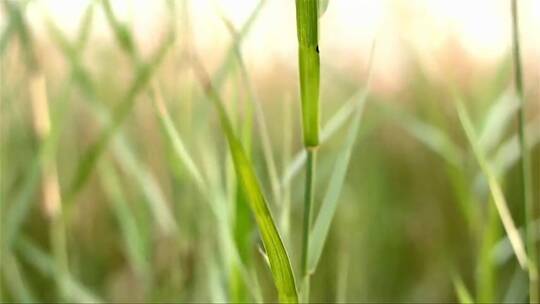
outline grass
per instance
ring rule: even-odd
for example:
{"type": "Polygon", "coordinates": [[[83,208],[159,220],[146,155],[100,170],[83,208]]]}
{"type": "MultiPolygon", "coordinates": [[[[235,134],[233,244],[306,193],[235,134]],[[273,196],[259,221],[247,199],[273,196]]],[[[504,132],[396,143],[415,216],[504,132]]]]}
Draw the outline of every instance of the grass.
{"type": "Polygon", "coordinates": [[[526,126],[526,118],[525,114],[526,108],[526,104],[524,96],[523,81],[520,46],[519,17],[518,12],[518,5],[516,0],[512,0],[511,4],[512,20],[512,38],[513,50],[514,72],[514,79],[516,91],[520,104],[517,113],[519,143],[521,155],[520,169],[522,182],[522,193],[525,215],[525,237],[527,246],[527,250],[530,260],[528,261],[529,265],[528,271],[529,275],[529,299],[531,303],[538,302],[540,298],[538,282],[538,255],[536,247],[536,232],[533,228],[534,214],[534,204],[531,189],[532,185],[531,176],[531,165],[530,158],[527,146],[526,126]]]}
{"type": "MultiPolygon", "coordinates": [[[[0,300],[4,302],[292,302],[536,302],[538,293],[537,268],[538,217],[536,211],[539,151],[537,95],[528,85],[529,69],[519,46],[530,37],[519,30],[518,2],[511,0],[513,49],[496,65],[493,77],[471,75],[468,87],[426,74],[421,58],[410,59],[403,91],[386,90],[373,71],[375,53],[386,46],[373,47],[363,70],[357,71],[358,60],[348,67],[341,67],[328,40],[318,35],[325,29],[325,10],[337,8],[329,1],[295,0],[297,29],[291,28],[298,42],[298,71],[289,63],[264,72],[254,69],[250,44],[274,4],[260,0],[239,26],[218,9],[205,12],[223,23],[223,32],[230,42],[210,55],[200,48],[195,8],[192,1],[158,1],[166,13],[163,28],[151,50],[141,47],[140,37],[111,0],[89,1],[75,30],[71,34],[43,10],[39,0],[7,1],[1,3],[5,24],[0,30],[0,235],[0,300]],[[95,44],[98,15],[110,33],[110,43],[95,44]],[[38,10],[45,18],[31,21],[44,27],[37,33],[28,20],[38,10]]],[[[279,42],[294,45],[294,40],[279,42]]]]}
{"type": "Polygon", "coordinates": [[[319,147],[320,111],[320,103],[319,99],[320,91],[320,68],[319,45],[319,0],[299,0],[295,2],[296,4],[296,16],[298,43],[298,58],[300,90],[302,114],[302,121],[303,139],[307,157],[305,183],[304,205],[301,264],[302,284],[301,294],[303,302],[309,302],[310,278],[311,274],[308,268],[308,259],[310,243],[310,235],[312,224],[315,191],[317,151],[319,147]]]}

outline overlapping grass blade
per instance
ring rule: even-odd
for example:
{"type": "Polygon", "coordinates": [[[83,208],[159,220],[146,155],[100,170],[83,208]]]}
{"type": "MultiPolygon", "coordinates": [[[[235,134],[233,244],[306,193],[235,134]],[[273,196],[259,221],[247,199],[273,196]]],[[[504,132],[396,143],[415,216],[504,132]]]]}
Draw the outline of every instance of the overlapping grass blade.
{"type": "MultiPolygon", "coordinates": [[[[29,240],[24,237],[20,237],[17,241],[16,246],[20,255],[31,265],[42,274],[49,277],[55,277],[57,272],[62,270],[54,268],[55,263],[54,263],[52,258],[40,249],[29,240]]],[[[96,295],[71,276],[65,276],[63,283],[65,286],[65,290],[69,291],[69,300],[84,303],[102,303],[103,301],[96,295]]]]}
{"type": "Polygon", "coordinates": [[[417,118],[395,107],[388,106],[383,103],[377,103],[377,106],[391,117],[394,121],[398,123],[413,136],[431,150],[453,165],[459,167],[462,163],[463,157],[463,153],[459,147],[450,139],[444,131],[431,124],[424,122],[417,118]]]}
{"type": "Polygon", "coordinates": [[[21,271],[19,262],[15,256],[11,253],[3,253],[2,256],[2,271],[2,275],[4,279],[2,280],[12,296],[17,302],[24,303],[37,303],[36,298],[31,288],[27,283],[26,279],[21,271]]]}
{"type": "Polygon", "coordinates": [[[153,97],[159,116],[160,122],[168,137],[176,154],[184,165],[197,186],[201,192],[204,192],[205,186],[205,182],[201,173],[187,149],[181,137],[178,133],[174,126],[174,124],[167,110],[162,96],[156,84],[153,84],[153,97]]]}
{"type": "Polygon", "coordinates": [[[109,124],[101,132],[97,140],[87,149],[77,167],[75,175],[68,190],[65,201],[70,202],[77,195],[79,191],[86,182],[96,163],[105,150],[109,142],[129,114],[130,114],[139,93],[145,89],[147,84],[150,80],[154,73],[158,68],[173,40],[167,39],[156,52],[149,62],[141,65],[137,68],[135,77],[129,88],[120,102],[114,110],[109,124]]]}
{"type": "Polygon", "coordinates": [[[344,146],[337,156],[337,160],[332,173],[329,184],[317,217],[311,232],[312,240],[308,249],[308,271],[314,273],[319,262],[328,234],[329,230],[337,208],[339,196],[343,187],[348,169],[351,156],[357,137],[363,112],[367,99],[369,86],[371,81],[371,72],[375,47],[374,42],[370,54],[370,61],[367,70],[368,80],[365,87],[360,93],[356,102],[352,120],[346,137],[344,146]]]}
{"type": "Polygon", "coordinates": [[[210,79],[199,62],[195,60],[194,65],[194,69],[206,93],[218,112],[219,117],[223,131],[225,134],[233,160],[238,181],[247,198],[256,221],[269,259],[274,280],[278,293],[281,302],[298,302],[296,287],[294,277],[288,256],[265,199],[253,168],[239,140],[234,133],[232,126],[225,109],[219,96],[212,86],[210,79]]]}
{"type": "MultiPolygon", "coordinates": [[[[498,149],[496,153],[493,158],[494,169],[496,174],[500,177],[502,176],[519,161],[521,154],[519,143],[518,135],[514,135],[502,144],[498,149]]],[[[540,127],[540,119],[536,119],[528,124],[526,128],[526,132],[528,140],[527,145],[528,150],[531,151],[538,145],[540,144],[540,132],[537,131],[540,127]]]]}
{"type": "MultiPolygon", "coordinates": [[[[321,135],[320,142],[323,143],[329,139],[346,123],[348,119],[354,112],[355,108],[355,104],[359,97],[363,94],[363,90],[358,90],[344,103],[328,121],[321,130],[321,135]]],[[[280,182],[282,187],[291,183],[293,178],[299,173],[306,161],[307,152],[303,149],[293,156],[291,161],[287,165],[281,177],[280,182]]]]}
{"type": "MultiPolygon", "coordinates": [[[[227,216],[227,212],[223,191],[218,190],[217,181],[211,182],[215,179],[219,178],[217,173],[214,177],[204,177],[200,168],[194,161],[191,155],[184,144],[182,138],[176,129],[173,123],[157,84],[153,85],[153,99],[157,109],[158,116],[167,137],[172,144],[175,154],[186,169],[187,169],[197,188],[200,193],[208,203],[213,214],[217,221],[220,241],[232,259],[237,268],[239,276],[243,279],[243,283],[251,287],[249,291],[253,295],[254,299],[261,299],[260,290],[252,283],[254,279],[249,273],[242,259],[239,249],[235,245],[235,239],[227,216]],[[212,188],[212,192],[207,190],[212,188]]],[[[216,168],[218,164],[212,163],[207,168],[216,168]]],[[[209,156],[205,159],[216,161],[216,157],[209,156]]],[[[204,153],[209,153],[208,145],[205,145],[204,153]]],[[[208,169],[207,173],[217,171],[208,169]]]]}
{"type": "Polygon", "coordinates": [[[467,111],[461,101],[457,101],[457,110],[459,118],[473,152],[482,170],[488,181],[490,192],[505,230],[512,244],[513,249],[517,259],[521,267],[526,268],[528,263],[527,256],[523,242],[515,225],[510,212],[500,185],[493,170],[484,153],[479,146],[476,136],[474,128],[467,111]]]}
{"type": "MultiPolygon", "coordinates": [[[[271,142],[265,117],[260,100],[257,96],[253,87],[250,76],[245,65],[241,51],[238,44],[233,44],[235,57],[238,63],[242,80],[246,87],[248,92],[248,97],[255,109],[256,124],[258,124],[259,132],[261,137],[263,152],[267,168],[272,190],[274,200],[279,204],[281,201],[281,193],[280,189],[276,163],[273,156],[271,142]]],[[[240,41],[239,33],[237,33],[230,21],[223,17],[224,20],[235,41],[240,41]]]]}
{"type": "Polygon", "coordinates": [[[240,29],[238,33],[231,43],[228,49],[224,60],[218,69],[214,74],[212,83],[213,83],[216,90],[220,90],[228,75],[234,62],[236,55],[236,50],[241,44],[251,29],[268,0],[260,0],[254,10],[252,11],[247,20],[240,29]]]}
{"type": "Polygon", "coordinates": [[[479,144],[484,151],[488,152],[495,148],[503,136],[506,129],[512,121],[512,119],[519,107],[519,103],[514,96],[509,91],[505,91],[488,110],[479,137],[479,144]]]}
{"type": "Polygon", "coordinates": [[[533,222],[535,218],[535,206],[532,188],[532,179],[531,158],[528,147],[528,140],[526,132],[526,109],[527,103],[525,98],[523,78],[524,78],[521,57],[520,34],[518,4],[517,0],[511,0],[512,36],[512,54],[514,69],[514,83],[517,96],[519,100],[519,107],[516,115],[518,126],[518,134],[521,157],[520,165],[521,185],[521,192],[523,203],[525,230],[526,249],[529,256],[529,301],[533,303],[540,301],[540,292],[538,268],[539,264],[538,250],[536,242],[536,236],[538,233],[533,226],[533,222]]]}
{"type": "Polygon", "coordinates": [[[110,197],[112,208],[118,220],[123,239],[125,243],[125,247],[128,259],[137,273],[147,284],[150,279],[150,267],[148,261],[149,257],[145,254],[147,245],[144,239],[144,235],[141,231],[141,223],[137,222],[136,217],[128,205],[120,184],[119,178],[113,167],[106,163],[99,167],[100,180],[106,194],[110,197]]]}
{"type": "MultiPolygon", "coordinates": [[[[513,254],[513,250],[512,245],[508,237],[504,236],[502,239],[498,240],[496,244],[492,247],[490,253],[493,259],[497,265],[502,265],[508,262],[512,258],[513,254]]],[[[536,220],[533,224],[533,228],[540,232],[540,220],[536,220]]],[[[524,236],[524,231],[523,227],[519,227],[519,232],[522,237],[524,236]]],[[[536,242],[540,241],[540,236],[537,236],[536,242]]]]}
{"type": "MultiPolygon", "coordinates": [[[[146,197],[155,218],[164,232],[168,232],[172,231],[176,228],[176,224],[154,177],[147,169],[143,167],[129,148],[125,138],[122,134],[119,134],[113,144],[113,151],[123,169],[136,177],[136,181],[141,185],[141,190],[146,197]]],[[[89,105],[96,115],[101,125],[105,126],[105,130],[112,133],[108,136],[113,136],[119,126],[114,126],[113,118],[101,103],[97,102],[97,98],[92,84],[90,75],[81,62],[81,54],[82,50],[75,51],[75,46],[68,41],[63,33],[49,19],[48,24],[49,30],[62,51],[70,61],[72,72],[72,76],[81,89],[84,94],[91,102],[89,105]]],[[[80,165],[77,170],[76,176],[79,180],[79,186],[75,187],[72,183],[71,195],[70,200],[77,194],[79,188],[82,187],[99,156],[96,154],[93,163],[87,163],[88,167],[80,165]]],[[[156,52],[153,58],[158,62],[163,55],[172,41],[166,41],[156,52]]],[[[82,23],[79,29],[79,33],[83,34],[87,30],[84,30],[85,23],[82,23]]],[[[77,41],[84,45],[85,41],[80,35],[77,41]]],[[[95,153],[102,153],[104,151],[99,150],[95,153]]],[[[102,136],[101,140],[105,140],[102,136]]]]}
{"type": "Polygon", "coordinates": [[[311,273],[315,272],[323,250],[325,242],[327,238],[331,223],[336,211],[341,190],[344,184],[349,165],[350,158],[356,141],[360,125],[362,114],[367,98],[367,90],[365,90],[363,96],[360,96],[356,106],[356,110],[347,134],[345,145],[338,154],[334,169],[330,177],[330,181],[319,212],[311,232],[312,241],[308,250],[308,268],[311,273]]]}
{"type": "Polygon", "coordinates": [[[138,54],[134,39],[131,34],[126,25],[120,22],[114,14],[111,4],[109,0],[101,0],[103,9],[108,23],[113,30],[116,40],[120,47],[136,62],[138,61],[138,54]]]}
{"type": "Polygon", "coordinates": [[[94,6],[94,1],[92,0],[88,5],[82,17],[81,23],[80,23],[77,34],[77,38],[76,49],[80,50],[84,49],[88,41],[90,36],[93,23],[95,11],[94,6]]]}

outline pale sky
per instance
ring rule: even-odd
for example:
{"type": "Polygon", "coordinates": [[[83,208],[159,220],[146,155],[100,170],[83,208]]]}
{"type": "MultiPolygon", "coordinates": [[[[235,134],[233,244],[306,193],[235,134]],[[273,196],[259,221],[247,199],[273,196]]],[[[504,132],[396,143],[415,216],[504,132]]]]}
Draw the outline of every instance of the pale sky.
{"type": "MultiPolygon", "coordinates": [[[[407,43],[424,58],[427,69],[437,70],[437,59],[446,51],[444,45],[451,39],[460,43],[464,51],[479,64],[495,64],[510,48],[510,0],[330,0],[328,10],[321,20],[321,47],[325,54],[330,54],[344,64],[353,56],[366,56],[373,40],[377,35],[377,56],[384,58],[378,62],[377,69],[393,74],[399,73],[403,65],[403,44],[407,43]]],[[[247,61],[259,69],[266,69],[272,58],[295,61],[296,51],[294,0],[269,0],[243,46],[243,51],[247,61]]],[[[190,3],[194,37],[197,48],[203,52],[215,53],[225,48],[230,40],[230,36],[219,16],[223,14],[238,27],[243,24],[257,4],[258,0],[192,0],[190,3]]],[[[153,46],[162,30],[161,24],[167,19],[167,10],[164,1],[151,0],[111,0],[115,11],[119,18],[129,23],[136,33],[137,41],[142,48],[153,46]]],[[[28,13],[37,32],[43,29],[42,13],[46,12],[67,32],[73,33],[89,0],[37,0],[32,2],[28,13]]],[[[520,6],[523,52],[532,68],[540,71],[540,0],[519,0],[520,6]]],[[[110,38],[110,31],[106,25],[101,10],[98,11],[93,38],[110,38]]]]}

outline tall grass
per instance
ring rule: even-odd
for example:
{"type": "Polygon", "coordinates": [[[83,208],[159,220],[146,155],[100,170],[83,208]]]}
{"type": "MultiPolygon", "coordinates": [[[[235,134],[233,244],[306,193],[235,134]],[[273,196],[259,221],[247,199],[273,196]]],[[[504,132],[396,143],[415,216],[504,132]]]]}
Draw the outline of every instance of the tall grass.
{"type": "Polygon", "coordinates": [[[319,145],[320,113],[320,103],[319,99],[320,77],[319,36],[319,0],[296,0],[296,12],[298,44],[298,54],[302,116],[302,125],[304,144],[307,156],[305,183],[304,205],[301,264],[302,286],[301,292],[303,302],[309,302],[310,276],[308,265],[308,260],[310,241],[310,235],[312,223],[312,211],[314,203],[315,190],[314,187],[316,175],[316,158],[319,145]]]}
{"type": "Polygon", "coordinates": [[[197,54],[196,24],[192,19],[190,0],[162,1],[167,14],[164,35],[152,52],[141,49],[137,34],[110,0],[90,1],[72,37],[44,12],[42,39],[35,39],[28,8],[44,9],[37,0],[7,1],[0,3],[5,22],[0,35],[0,136],[0,301],[11,302],[298,302],[509,302],[538,301],[536,234],[534,169],[540,137],[537,116],[527,123],[525,105],[536,97],[525,96],[521,57],[517,0],[511,0],[515,99],[505,81],[511,61],[502,61],[494,79],[481,80],[489,85],[467,88],[439,83],[423,72],[422,64],[413,62],[406,94],[370,92],[374,47],[370,53],[365,83],[349,76],[331,60],[320,62],[319,21],[330,1],[295,0],[298,49],[298,75],[279,70],[279,77],[298,76],[301,116],[290,105],[297,88],[256,72],[244,43],[270,1],[261,0],[238,29],[224,14],[216,12],[231,36],[222,54],[208,61],[197,54]],[[103,16],[114,45],[95,48],[92,42],[94,22],[99,13],[103,16]],[[459,102],[454,113],[433,99],[446,95],[447,86],[469,104],[459,102]],[[41,56],[61,57],[63,63],[52,67],[41,56]],[[42,51],[42,41],[52,42],[54,49],[42,51]],[[519,123],[516,134],[510,130],[514,115],[519,123]],[[524,208],[524,228],[515,212],[524,208]],[[521,180],[513,179],[513,168],[518,168],[521,180]],[[213,59],[221,60],[210,75],[213,59]],[[295,132],[296,120],[301,121],[301,132],[295,132]],[[524,204],[512,204],[522,196],[524,204]]]}
{"type": "Polygon", "coordinates": [[[539,292],[540,288],[538,280],[538,256],[536,244],[536,230],[533,225],[535,210],[531,189],[532,185],[531,168],[531,162],[527,143],[526,128],[526,104],[524,96],[522,68],[520,46],[519,17],[517,0],[511,0],[512,29],[513,60],[514,64],[514,82],[520,105],[517,114],[519,143],[521,156],[520,168],[521,176],[521,190],[523,199],[525,224],[525,237],[529,259],[529,265],[528,269],[529,277],[529,295],[530,303],[535,303],[539,301],[539,292]]]}

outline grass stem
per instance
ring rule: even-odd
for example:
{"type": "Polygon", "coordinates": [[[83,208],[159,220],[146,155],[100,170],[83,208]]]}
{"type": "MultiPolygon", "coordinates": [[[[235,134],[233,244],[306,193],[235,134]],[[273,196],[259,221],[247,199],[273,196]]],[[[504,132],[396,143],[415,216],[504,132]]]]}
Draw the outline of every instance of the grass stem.
{"type": "Polygon", "coordinates": [[[524,97],[522,63],[521,65],[519,35],[519,22],[517,0],[512,0],[511,4],[512,18],[512,34],[513,50],[514,72],[514,78],[516,91],[520,104],[517,114],[519,143],[521,154],[520,171],[522,178],[521,189],[524,202],[525,218],[525,235],[526,243],[529,259],[529,265],[528,269],[529,277],[529,297],[530,303],[537,303],[539,299],[538,272],[537,268],[537,251],[535,241],[535,232],[532,226],[534,219],[534,209],[531,189],[530,158],[527,148],[527,141],[525,129],[525,109],[526,105],[524,97]]]}
{"type": "Polygon", "coordinates": [[[312,223],[312,217],[313,219],[312,211],[314,199],[314,188],[316,173],[316,148],[310,147],[306,149],[307,155],[306,177],[305,182],[304,212],[302,239],[302,251],[301,270],[303,281],[301,293],[303,302],[309,302],[310,282],[310,275],[308,264],[308,252],[310,240],[310,234],[312,223]]]}

